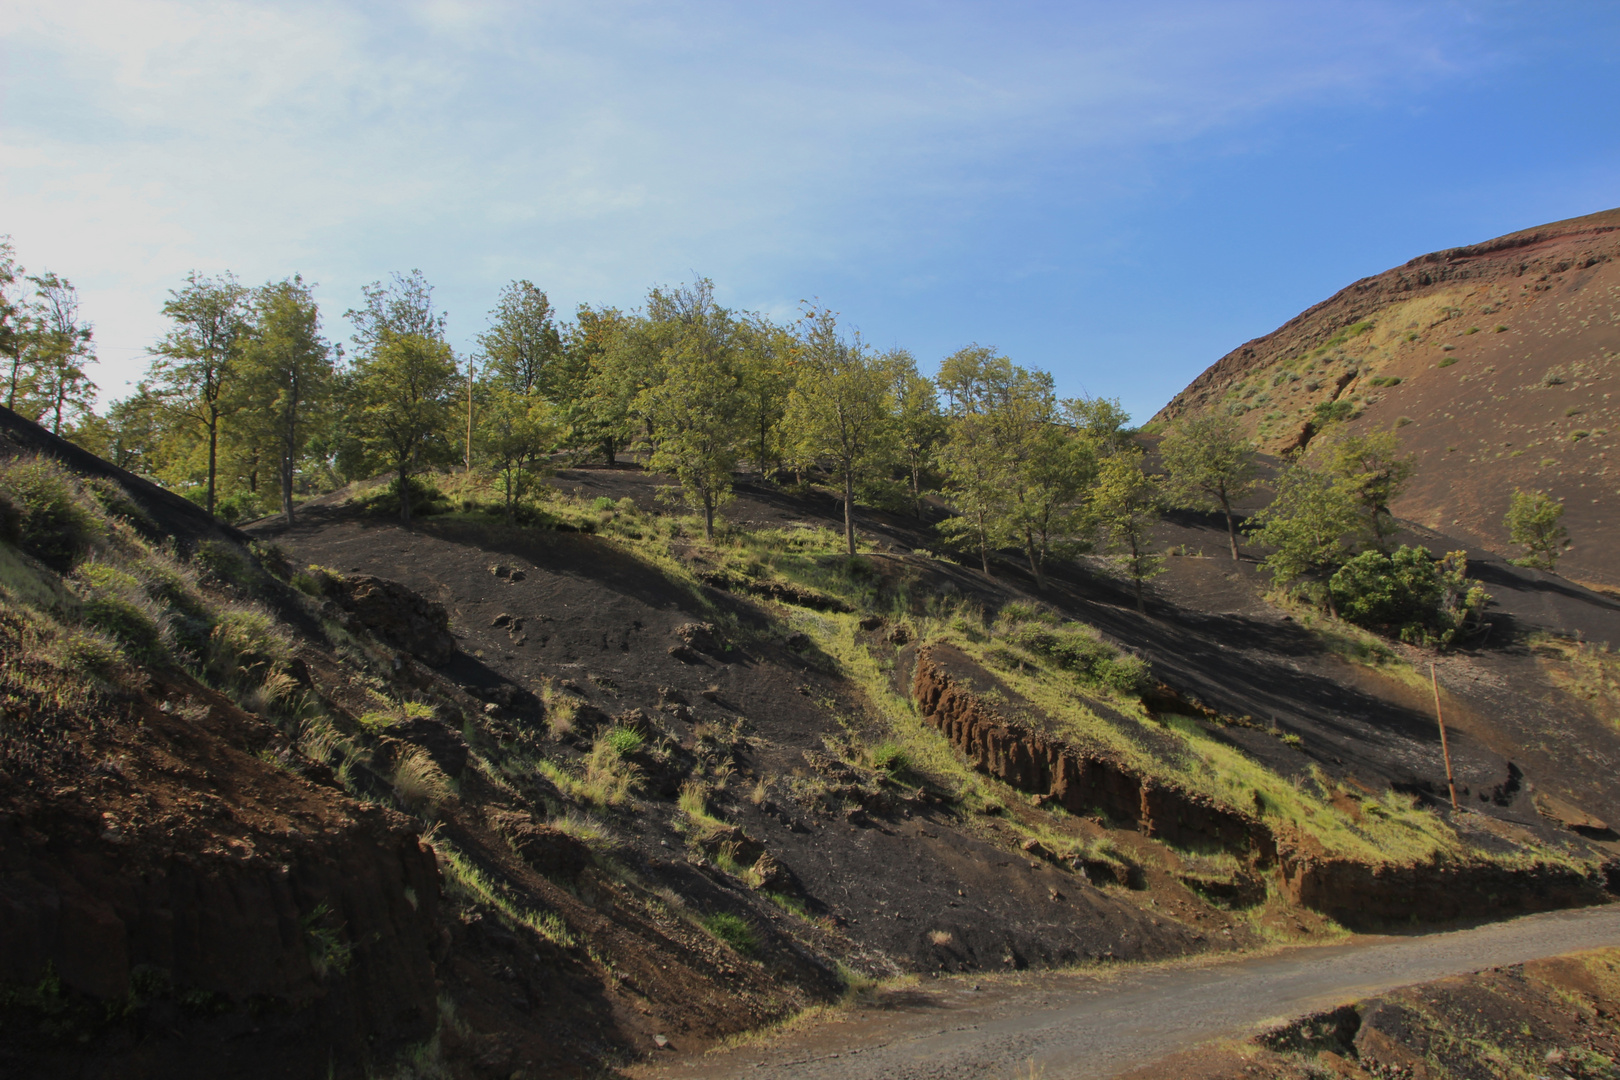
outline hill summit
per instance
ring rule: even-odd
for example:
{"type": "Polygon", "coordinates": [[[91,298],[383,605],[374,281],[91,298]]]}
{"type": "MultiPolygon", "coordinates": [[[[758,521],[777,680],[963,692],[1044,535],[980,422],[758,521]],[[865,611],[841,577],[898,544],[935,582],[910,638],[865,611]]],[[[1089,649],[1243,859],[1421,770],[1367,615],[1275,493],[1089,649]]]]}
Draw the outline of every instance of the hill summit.
{"type": "Polygon", "coordinates": [[[1281,454],[1303,447],[1330,422],[1343,422],[1353,431],[1397,429],[1403,446],[1418,456],[1417,476],[1393,509],[1398,516],[1501,552],[1510,546],[1503,518],[1514,489],[1545,491],[1563,501],[1573,543],[1561,566],[1571,576],[1609,589],[1620,586],[1620,551],[1599,539],[1615,526],[1620,485],[1608,456],[1620,421],[1620,381],[1620,208],[1425,255],[1350,285],[1268,334],[1238,347],[1204,371],[1153,418],[1161,424],[1214,409],[1239,417],[1264,450],[1281,454]]]}

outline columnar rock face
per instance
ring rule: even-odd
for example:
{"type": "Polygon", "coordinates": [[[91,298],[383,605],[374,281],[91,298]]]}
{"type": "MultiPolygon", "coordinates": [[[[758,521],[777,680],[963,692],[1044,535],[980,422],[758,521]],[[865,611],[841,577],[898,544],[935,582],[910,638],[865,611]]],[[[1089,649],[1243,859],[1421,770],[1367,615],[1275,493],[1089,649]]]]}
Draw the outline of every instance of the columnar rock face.
{"type": "Polygon", "coordinates": [[[1311,839],[1138,772],[1120,762],[1071,746],[1008,720],[981,696],[952,677],[947,668],[971,662],[949,645],[931,645],[918,651],[912,690],[920,712],[973,766],[1021,791],[1049,798],[1074,814],[1101,812],[1114,822],[1177,846],[1222,848],[1245,859],[1253,870],[1270,873],[1277,888],[1293,902],[1353,925],[1408,919],[1417,911],[1427,921],[1491,915],[1518,910],[1543,910],[1605,901],[1605,881],[1565,865],[1537,864],[1513,870],[1472,862],[1462,855],[1454,861],[1410,865],[1376,864],[1324,854],[1311,839]]]}
{"type": "Polygon", "coordinates": [[[278,1075],[358,1075],[402,1046],[430,1036],[437,1020],[438,874],[434,854],[422,846],[409,818],[275,766],[279,735],[216,695],[177,676],[167,676],[130,704],[107,769],[63,787],[18,786],[0,793],[0,986],[20,991],[7,997],[7,1037],[0,1049],[0,1075],[79,1075],[84,1045],[108,1056],[91,1071],[106,1076],[278,1075]],[[129,1038],[120,1003],[158,1025],[144,1051],[99,1043],[129,1038]],[[160,707],[188,699],[197,711],[160,707]],[[142,1072],[142,1054],[164,1065],[142,1072]]]}

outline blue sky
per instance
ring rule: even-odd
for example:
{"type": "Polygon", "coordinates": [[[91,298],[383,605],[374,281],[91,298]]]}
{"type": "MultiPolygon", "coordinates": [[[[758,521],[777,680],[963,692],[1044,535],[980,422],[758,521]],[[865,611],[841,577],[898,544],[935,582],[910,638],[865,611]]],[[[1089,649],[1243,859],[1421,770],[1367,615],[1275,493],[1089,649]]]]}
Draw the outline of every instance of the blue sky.
{"type": "Polygon", "coordinates": [[[709,276],[728,305],[791,318],[801,300],[818,297],[878,346],[908,346],[926,366],[973,340],[1055,373],[1061,391],[1116,396],[1141,421],[1216,358],[1356,279],[1425,252],[1620,204],[1620,6],[1612,3],[1407,2],[995,3],[278,3],[10,0],[0,34],[0,223],[30,270],[52,268],[76,281],[99,334],[103,396],[121,396],[162,328],[158,307],[189,270],[233,271],[250,284],[299,271],[316,282],[333,338],[364,282],[419,267],[436,287],[457,346],[470,348],[502,283],[526,276],[566,310],[583,301],[634,307],[649,285],[709,276]]]}

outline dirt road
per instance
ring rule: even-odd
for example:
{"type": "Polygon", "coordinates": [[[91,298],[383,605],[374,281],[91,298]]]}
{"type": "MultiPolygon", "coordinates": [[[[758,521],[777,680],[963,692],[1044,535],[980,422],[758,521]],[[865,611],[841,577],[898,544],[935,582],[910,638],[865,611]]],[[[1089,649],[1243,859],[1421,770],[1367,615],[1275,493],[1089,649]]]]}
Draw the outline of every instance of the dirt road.
{"type": "Polygon", "coordinates": [[[1266,1024],[1408,984],[1585,949],[1620,944],[1620,904],[1601,908],[1543,914],[1459,931],[1406,938],[1363,937],[1335,946],[1293,949],[1271,956],[1197,966],[1121,970],[1101,975],[1063,974],[996,980],[951,979],[884,995],[874,1005],[766,1042],[661,1066],[651,1063],[630,1071],[641,1080],[745,1077],[844,1080],[978,1080],[1038,1076],[1044,1080],[1107,1077],[1221,1036],[1237,1035],[1266,1024]]]}

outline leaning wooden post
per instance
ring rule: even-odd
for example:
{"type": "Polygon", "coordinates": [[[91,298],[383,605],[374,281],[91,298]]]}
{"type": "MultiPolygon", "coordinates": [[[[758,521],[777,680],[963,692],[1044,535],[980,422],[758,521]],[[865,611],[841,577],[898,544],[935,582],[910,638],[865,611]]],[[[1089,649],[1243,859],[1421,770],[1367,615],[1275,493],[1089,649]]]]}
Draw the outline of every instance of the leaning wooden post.
{"type": "Polygon", "coordinates": [[[1450,798],[1454,813],[1458,812],[1456,792],[1446,733],[1441,707],[1435,665],[1431,660],[1431,682],[1433,689],[1438,723],[1450,798]]]}

